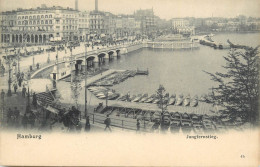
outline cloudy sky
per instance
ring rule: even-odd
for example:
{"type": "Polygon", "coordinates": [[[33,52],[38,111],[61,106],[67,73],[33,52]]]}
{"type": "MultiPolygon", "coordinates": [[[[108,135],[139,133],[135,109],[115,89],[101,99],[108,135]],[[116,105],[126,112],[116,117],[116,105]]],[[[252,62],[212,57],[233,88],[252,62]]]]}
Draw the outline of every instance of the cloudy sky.
{"type": "MultiPolygon", "coordinates": [[[[213,14],[213,17],[234,17],[240,14],[248,16],[256,17],[260,17],[260,0],[99,0],[99,10],[105,11],[109,11],[115,14],[132,14],[135,10],[142,9],[146,9],[153,8],[156,15],[164,19],[169,19],[175,17],[211,17],[213,14]]],[[[45,4],[48,6],[57,6],[70,7],[74,8],[75,0],[0,0],[0,7],[3,11],[16,9],[19,8],[32,8],[45,4]]],[[[95,6],[95,0],[79,0],[79,10],[94,10],[95,6]]]]}

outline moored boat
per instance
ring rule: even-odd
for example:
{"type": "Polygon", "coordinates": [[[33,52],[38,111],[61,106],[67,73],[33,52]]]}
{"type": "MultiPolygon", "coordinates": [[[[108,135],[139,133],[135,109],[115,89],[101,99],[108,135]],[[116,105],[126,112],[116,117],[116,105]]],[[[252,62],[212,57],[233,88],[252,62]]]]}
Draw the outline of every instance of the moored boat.
{"type": "Polygon", "coordinates": [[[168,104],[170,105],[174,105],[176,100],[176,94],[173,94],[170,98],[168,104]]]}
{"type": "Polygon", "coordinates": [[[187,95],[184,100],[183,103],[184,106],[189,106],[190,104],[190,95],[187,95]]]}
{"type": "Polygon", "coordinates": [[[176,105],[181,106],[183,102],[183,94],[179,95],[179,96],[177,100],[176,105]]]}
{"type": "Polygon", "coordinates": [[[190,106],[194,107],[198,106],[198,96],[196,94],[193,99],[191,101],[190,106]]]}

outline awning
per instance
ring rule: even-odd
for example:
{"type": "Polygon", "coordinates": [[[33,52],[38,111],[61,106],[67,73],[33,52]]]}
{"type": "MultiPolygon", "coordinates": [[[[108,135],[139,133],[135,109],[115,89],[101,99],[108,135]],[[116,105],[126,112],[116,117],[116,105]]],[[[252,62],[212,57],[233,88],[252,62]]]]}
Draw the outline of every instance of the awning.
{"type": "Polygon", "coordinates": [[[102,37],[103,37],[107,36],[104,34],[99,35],[102,37]]]}

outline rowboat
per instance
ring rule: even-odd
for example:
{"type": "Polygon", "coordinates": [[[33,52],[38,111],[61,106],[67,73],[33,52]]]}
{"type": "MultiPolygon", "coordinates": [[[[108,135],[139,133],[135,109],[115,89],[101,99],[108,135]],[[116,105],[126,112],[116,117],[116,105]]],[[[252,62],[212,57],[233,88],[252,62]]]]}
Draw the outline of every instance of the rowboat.
{"type": "Polygon", "coordinates": [[[173,94],[170,98],[168,104],[170,105],[174,105],[174,104],[176,100],[176,94],[173,94]]]}
{"type": "Polygon", "coordinates": [[[193,99],[191,101],[190,106],[195,107],[198,105],[198,96],[196,94],[193,99]]]}
{"type": "Polygon", "coordinates": [[[189,106],[190,104],[190,95],[187,95],[184,100],[183,102],[184,106],[189,106]]]}
{"type": "Polygon", "coordinates": [[[141,99],[143,95],[141,94],[140,94],[136,96],[137,97],[133,99],[132,102],[136,102],[140,100],[141,99]]]}
{"type": "Polygon", "coordinates": [[[182,94],[180,95],[179,96],[177,100],[176,105],[180,106],[181,104],[182,106],[183,100],[183,95],[182,94]]]}
{"type": "Polygon", "coordinates": [[[139,101],[139,102],[143,102],[148,99],[148,94],[144,94],[143,96],[139,101]]]}
{"type": "Polygon", "coordinates": [[[147,99],[143,102],[147,103],[151,103],[154,99],[156,96],[154,93],[153,95],[152,95],[147,99]]]}

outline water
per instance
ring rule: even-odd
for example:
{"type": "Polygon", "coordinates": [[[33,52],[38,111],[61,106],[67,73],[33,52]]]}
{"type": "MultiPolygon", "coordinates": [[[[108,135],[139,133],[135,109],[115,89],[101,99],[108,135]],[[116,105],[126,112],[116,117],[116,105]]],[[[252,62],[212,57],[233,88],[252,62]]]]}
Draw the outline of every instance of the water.
{"type": "MultiPolygon", "coordinates": [[[[113,86],[113,89],[122,94],[130,93],[131,94],[147,93],[150,95],[155,93],[160,84],[164,86],[167,92],[171,94],[176,93],[185,95],[189,94],[192,96],[197,95],[208,94],[209,89],[213,87],[215,83],[209,79],[211,77],[202,70],[214,73],[215,72],[223,72],[224,69],[221,66],[226,64],[223,56],[228,54],[229,50],[216,50],[207,46],[200,45],[200,49],[194,50],[177,51],[157,49],[141,49],[137,51],[129,53],[126,55],[121,55],[120,59],[116,59],[111,62],[107,62],[105,66],[114,69],[124,69],[134,70],[138,68],[141,70],[149,69],[149,76],[137,76],[128,79],[117,85],[113,86]]],[[[254,47],[260,44],[260,34],[219,34],[213,37],[214,41],[225,43],[228,38],[232,43],[242,44],[246,44],[254,47]]],[[[73,95],[70,89],[70,84],[63,81],[60,81],[57,85],[60,92],[63,98],[63,102],[73,103],[73,95]]],[[[84,104],[84,89],[82,89],[79,96],[79,103],[84,104]]],[[[93,97],[89,92],[88,97],[90,104],[97,104],[94,95],[93,97]]]]}

